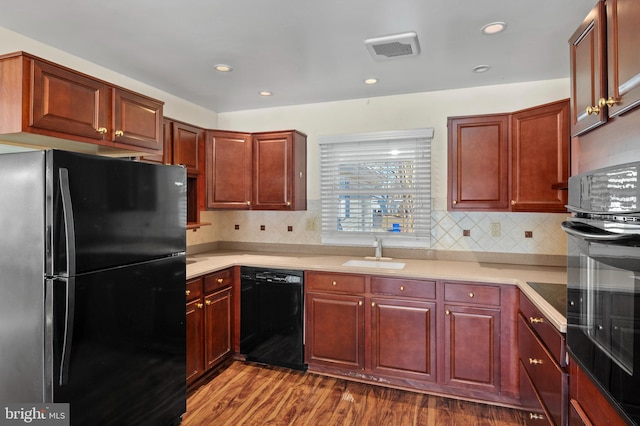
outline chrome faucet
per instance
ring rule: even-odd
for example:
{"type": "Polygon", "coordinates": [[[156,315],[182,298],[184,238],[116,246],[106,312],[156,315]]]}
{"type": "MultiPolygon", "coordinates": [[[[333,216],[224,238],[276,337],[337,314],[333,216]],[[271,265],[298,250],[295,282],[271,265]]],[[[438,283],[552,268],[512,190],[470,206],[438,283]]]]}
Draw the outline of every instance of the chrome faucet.
{"type": "Polygon", "coordinates": [[[374,244],[375,250],[375,256],[376,260],[379,260],[382,256],[382,239],[377,236],[374,236],[375,240],[374,244]]]}

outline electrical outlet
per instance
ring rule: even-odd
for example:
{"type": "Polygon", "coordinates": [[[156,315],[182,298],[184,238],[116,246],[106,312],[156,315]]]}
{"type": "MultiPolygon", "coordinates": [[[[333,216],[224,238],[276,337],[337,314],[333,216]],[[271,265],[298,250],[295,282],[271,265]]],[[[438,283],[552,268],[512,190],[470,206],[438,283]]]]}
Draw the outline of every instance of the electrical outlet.
{"type": "Polygon", "coordinates": [[[306,230],[311,231],[316,231],[318,228],[317,218],[315,217],[311,217],[313,218],[307,218],[306,221],[306,230]]]}
{"type": "Polygon", "coordinates": [[[498,222],[493,222],[495,223],[491,223],[491,236],[494,237],[500,237],[501,233],[501,224],[498,222]]]}

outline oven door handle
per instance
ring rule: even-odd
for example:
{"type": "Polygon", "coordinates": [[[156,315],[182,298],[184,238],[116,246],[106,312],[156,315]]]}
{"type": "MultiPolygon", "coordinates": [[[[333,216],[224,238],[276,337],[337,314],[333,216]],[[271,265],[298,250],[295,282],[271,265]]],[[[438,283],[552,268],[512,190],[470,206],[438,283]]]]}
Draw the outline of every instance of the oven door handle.
{"type": "Polygon", "coordinates": [[[567,234],[588,240],[603,241],[623,241],[632,238],[632,236],[628,234],[615,233],[602,230],[602,229],[580,222],[579,223],[568,221],[563,221],[560,226],[567,234]]]}

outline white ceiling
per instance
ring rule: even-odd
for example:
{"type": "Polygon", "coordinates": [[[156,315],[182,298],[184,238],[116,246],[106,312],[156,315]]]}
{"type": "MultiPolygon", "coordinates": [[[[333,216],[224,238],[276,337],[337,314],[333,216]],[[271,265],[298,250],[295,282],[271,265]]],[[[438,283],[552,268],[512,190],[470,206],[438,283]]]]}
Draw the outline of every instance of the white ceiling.
{"type": "Polygon", "coordinates": [[[0,0],[0,26],[4,27],[218,112],[340,100],[569,77],[569,52],[567,40],[598,0],[107,0],[0,0]],[[365,48],[364,39],[410,31],[418,33],[421,55],[385,61],[375,61],[365,48]],[[507,30],[491,37],[480,33],[481,26],[494,21],[506,21],[507,30]],[[233,71],[224,75],[214,71],[213,66],[219,63],[231,64],[233,71]],[[472,68],[481,64],[491,65],[491,70],[482,74],[473,74],[472,68]],[[372,87],[362,84],[366,77],[377,77],[380,82],[372,87]],[[273,91],[271,98],[258,96],[260,90],[273,91]]]}

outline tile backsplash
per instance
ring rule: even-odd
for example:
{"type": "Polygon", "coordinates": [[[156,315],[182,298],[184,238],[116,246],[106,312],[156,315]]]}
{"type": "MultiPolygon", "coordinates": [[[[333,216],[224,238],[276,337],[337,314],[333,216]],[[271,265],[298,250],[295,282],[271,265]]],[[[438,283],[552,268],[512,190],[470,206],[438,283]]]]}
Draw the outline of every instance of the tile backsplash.
{"type": "MultiPolygon", "coordinates": [[[[432,215],[432,244],[424,249],[443,251],[468,251],[481,252],[562,255],[566,255],[566,235],[560,228],[560,224],[569,214],[474,212],[449,212],[445,210],[433,210],[432,215]]],[[[309,200],[307,210],[292,212],[268,211],[227,211],[205,212],[207,221],[212,221],[211,229],[203,228],[197,232],[202,235],[188,237],[188,245],[199,238],[206,238],[206,233],[212,234],[215,241],[225,241],[286,244],[321,245],[320,222],[320,200],[309,200]]]]}

